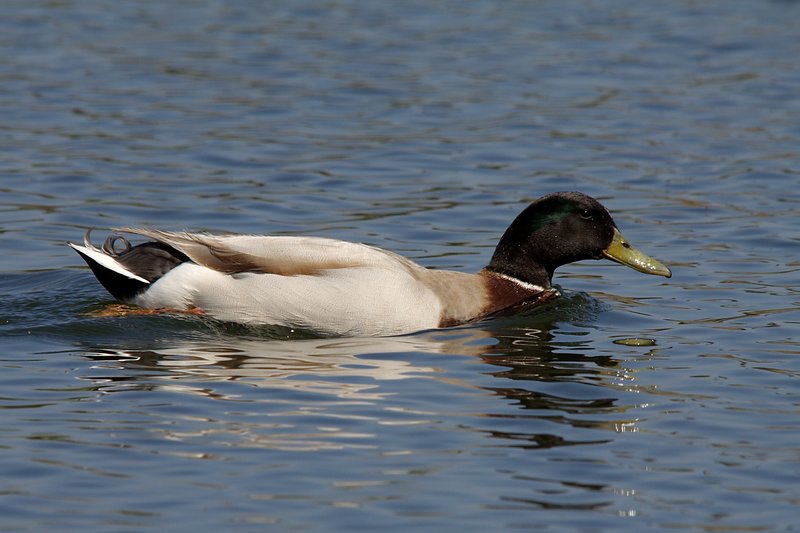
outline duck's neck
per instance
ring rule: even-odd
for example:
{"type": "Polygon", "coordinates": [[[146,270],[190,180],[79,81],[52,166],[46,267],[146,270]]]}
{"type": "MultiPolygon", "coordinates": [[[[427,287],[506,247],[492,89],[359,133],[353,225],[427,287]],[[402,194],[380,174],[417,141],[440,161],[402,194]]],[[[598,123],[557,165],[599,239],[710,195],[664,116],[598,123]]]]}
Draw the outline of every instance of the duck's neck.
{"type": "Polygon", "coordinates": [[[553,250],[546,244],[552,242],[552,235],[538,235],[544,230],[538,230],[535,234],[523,237],[521,233],[525,228],[520,229],[520,225],[516,219],[501,238],[491,258],[486,270],[517,280],[522,283],[542,287],[542,290],[550,288],[553,273],[558,264],[553,257],[553,250]]]}
{"type": "Polygon", "coordinates": [[[540,298],[547,298],[558,294],[556,290],[550,288],[549,278],[545,277],[546,282],[542,285],[528,282],[507,274],[494,271],[487,267],[480,271],[478,275],[484,283],[488,297],[488,301],[483,311],[483,316],[495,315],[506,310],[511,310],[538,303],[540,298]]]}
{"type": "Polygon", "coordinates": [[[540,287],[540,290],[550,289],[553,272],[541,264],[513,258],[507,258],[500,256],[496,253],[487,267],[484,268],[484,271],[495,273],[499,277],[514,281],[520,285],[540,287]]]}

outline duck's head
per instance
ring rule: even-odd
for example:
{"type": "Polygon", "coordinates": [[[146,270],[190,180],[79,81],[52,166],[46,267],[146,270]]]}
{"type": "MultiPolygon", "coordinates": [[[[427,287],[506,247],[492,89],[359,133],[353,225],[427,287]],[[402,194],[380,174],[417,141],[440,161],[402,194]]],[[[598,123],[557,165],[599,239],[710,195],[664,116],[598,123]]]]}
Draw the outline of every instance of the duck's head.
{"type": "Polygon", "coordinates": [[[562,265],[581,260],[607,258],[644,273],[671,277],[671,272],[666,266],[636,249],[624,238],[607,210],[595,199],[579,192],[558,192],[539,198],[518,215],[503,235],[487,268],[492,271],[543,287],[549,287],[555,269],[562,265]]]}

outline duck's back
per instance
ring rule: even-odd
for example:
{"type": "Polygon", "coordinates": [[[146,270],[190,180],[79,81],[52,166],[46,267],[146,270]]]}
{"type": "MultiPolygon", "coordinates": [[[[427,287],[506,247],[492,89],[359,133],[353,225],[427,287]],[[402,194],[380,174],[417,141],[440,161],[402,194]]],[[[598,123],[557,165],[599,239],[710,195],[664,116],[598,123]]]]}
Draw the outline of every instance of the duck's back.
{"type": "Polygon", "coordinates": [[[251,271],[285,275],[296,275],[313,273],[324,270],[362,266],[381,266],[387,268],[421,269],[419,265],[394,253],[367,245],[322,237],[246,235],[217,235],[201,233],[173,232],[138,228],[126,228],[118,230],[145,236],[176,249],[196,263],[221,272],[232,273],[251,271]]]}

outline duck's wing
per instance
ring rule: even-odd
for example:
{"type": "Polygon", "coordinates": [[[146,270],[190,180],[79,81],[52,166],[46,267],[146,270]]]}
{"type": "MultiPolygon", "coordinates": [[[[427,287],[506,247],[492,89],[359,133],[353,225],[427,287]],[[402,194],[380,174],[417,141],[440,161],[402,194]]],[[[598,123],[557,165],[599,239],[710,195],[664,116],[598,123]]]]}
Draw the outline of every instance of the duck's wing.
{"type": "Polygon", "coordinates": [[[202,233],[173,232],[144,228],[117,228],[116,231],[141,235],[165,244],[188,256],[193,262],[223,273],[258,272],[289,276],[300,275],[314,275],[326,270],[364,266],[370,266],[405,270],[411,274],[423,268],[400,255],[367,245],[319,237],[265,236],[253,235],[218,235],[202,233]]]}

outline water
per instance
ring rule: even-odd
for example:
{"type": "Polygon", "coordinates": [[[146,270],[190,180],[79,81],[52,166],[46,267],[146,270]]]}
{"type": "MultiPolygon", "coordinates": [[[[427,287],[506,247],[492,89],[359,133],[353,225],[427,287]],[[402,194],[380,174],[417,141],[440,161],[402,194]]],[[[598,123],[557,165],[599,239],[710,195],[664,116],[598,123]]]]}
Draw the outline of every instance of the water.
{"type": "Polygon", "coordinates": [[[788,1],[636,2],[220,2],[125,3],[89,1],[4,2],[0,28],[0,332],[2,339],[0,418],[0,531],[85,530],[391,530],[796,531],[800,467],[800,362],[799,158],[800,4],[788,1]],[[241,328],[191,316],[98,317],[110,300],[65,241],[78,241],[87,227],[148,225],[161,228],[317,235],[365,242],[394,250],[431,267],[475,271],[485,264],[500,233],[528,201],[547,191],[581,190],[603,200],[630,241],[672,267],[673,279],[647,277],[606,261],[565,266],[556,277],[565,297],[547,310],[453,329],[385,339],[312,339],[277,330],[241,328]]]}

